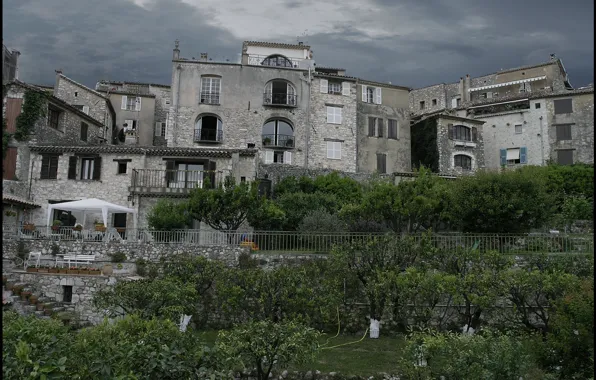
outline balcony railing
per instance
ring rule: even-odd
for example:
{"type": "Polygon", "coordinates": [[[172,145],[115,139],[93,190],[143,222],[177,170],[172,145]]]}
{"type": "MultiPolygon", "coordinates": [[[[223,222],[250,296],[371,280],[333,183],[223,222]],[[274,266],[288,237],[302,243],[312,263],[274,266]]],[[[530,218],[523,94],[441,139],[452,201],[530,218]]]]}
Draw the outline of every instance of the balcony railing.
{"type": "Polygon", "coordinates": [[[204,188],[206,185],[206,180],[209,179],[210,188],[223,181],[224,177],[223,171],[205,171],[183,170],[166,170],[144,169],[133,169],[132,182],[132,187],[128,190],[132,193],[146,194],[159,193],[180,193],[184,194],[188,193],[190,189],[199,188],[204,188]]]}
{"type": "Polygon", "coordinates": [[[302,69],[304,70],[309,68],[315,62],[312,60],[291,58],[287,58],[280,63],[276,65],[269,64],[265,64],[262,62],[272,62],[265,60],[270,56],[258,55],[249,55],[248,60],[248,65],[266,66],[270,66],[283,68],[287,68],[302,69]]]}
{"type": "Polygon", "coordinates": [[[265,105],[278,106],[282,106],[297,107],[297,95],[290,94],[286,93],[264,93],[263,100],[265,105]]]}
{"type": "Polygon", "coordinates": [[[200,103],[203,104],[209,104],[216,105],[220,104],[220,96],[219,92],[201,92],[200,95],[200,103]]]}
{"type": "Polygon", "coordinates": [[[294,136],[290,135],[270,134],[262,134],[262,143],[264,147],[275,147],[294,148],[295,145],[294,136]]]}
{"type": "Polygon", "coordinates": [[[222,142],[223,138],[223,130],[219,129],[218,130],[201,128],[203,129],[194,129],[194,141],[197,142],[214,143],[218,143],[222,142]]]}

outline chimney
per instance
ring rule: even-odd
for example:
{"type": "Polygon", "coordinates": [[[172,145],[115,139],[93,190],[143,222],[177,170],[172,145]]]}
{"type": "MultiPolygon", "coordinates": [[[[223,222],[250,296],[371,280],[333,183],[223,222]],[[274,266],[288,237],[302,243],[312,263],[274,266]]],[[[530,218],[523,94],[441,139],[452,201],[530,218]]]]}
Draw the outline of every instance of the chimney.
{"type": "Polygon", "coordinates": [[[205,61],[209,60],[208,59],[208,53],[206,52],[204,53],[200,53],[200,60],[205,61]]]}
{"type": "Polygon", "coordinates": [[[62,69],[57,69],[59,70],[55,70],[56,76],[55,80],[55,84],[53,92],[53,95],[56,96],[59,88],[60,78],[60,74],[61,76],[63,72],[62,69]]]}
{"type": "Polygon", "coordinates": [[[556,54],[552,53],[551,55],[550,53],[550,60],[553,61],[557,59],[556,54]]]}
{"type": "Polygon", "coordinates": [[[173,50],[173,60],[178,60],[180,55],[179,45],[179,41],[177,38],[175,41],[175,48],[173,50]]]}
{"type": "Polygon", "coordinates": [[[463,77],[460,77],[459,83],[458,90],[459,95],[462,102],[465,100],[465,88],[464,81],[463,77]]]}
{"type": "Polygon", "coordinates": [[[471,87],[471,80],[469,74],[466,74],[464,86],[464,96],[462,99],[466,101],[470,101],[471,94],[469,91],[469,90],[471,87]]]}
{"type": "Polygon", "coordinates": [[[301,42],[300,40],[298,43],[299,46],[302,46],[303,44],[302,40],[301,42]]]}

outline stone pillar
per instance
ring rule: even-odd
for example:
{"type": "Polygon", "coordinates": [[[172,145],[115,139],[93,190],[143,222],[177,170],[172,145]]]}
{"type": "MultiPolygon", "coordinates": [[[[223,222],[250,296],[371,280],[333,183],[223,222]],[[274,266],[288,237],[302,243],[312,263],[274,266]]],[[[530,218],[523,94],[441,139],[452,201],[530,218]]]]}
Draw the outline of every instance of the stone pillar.
{"type": "Polygon", "coordinates": [[[469,90],[471,87],[471,83],[469,74],[467,74],[465,79],[464,88],[464,92],[465,94],[463,99],[465,99],[465,101],[470,101],[471,97],[471,92],[470,94],[469,90]]]}

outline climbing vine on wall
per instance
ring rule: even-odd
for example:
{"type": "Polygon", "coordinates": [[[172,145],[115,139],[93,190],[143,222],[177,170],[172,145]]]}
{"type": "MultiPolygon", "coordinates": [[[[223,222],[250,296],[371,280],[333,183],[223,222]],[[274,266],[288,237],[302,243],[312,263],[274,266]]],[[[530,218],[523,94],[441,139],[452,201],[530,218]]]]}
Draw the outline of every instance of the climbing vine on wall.
{"type": "Polygon", "coordinates": [[[422,166],[430,168],[432,172],[439,172],[439,154],[437,144],[437,126],[436,119],[431,117],[412,126],[411,129],[412,164],[413,167],[418,168],[422,166]]]}
{"type": "Polygon", "coordinates": [[[6,155],[8,148],[9,143],[12,136],[6,129],[7,127],[7,122],[5,118],[3,118],[2,121],[2,147],[3,159],[6,158],[6,155]]]}
{"type": "Polygon", "coordinates": [[[28,140],[29,136],[33,131],[35,124],[39,119],[41,117],[46,115],[46,103],[47,94],[29,89],[25,91],[22,112],[16,119],[16,126],[14,136],[17,141],[24,141],[28,140]]]}

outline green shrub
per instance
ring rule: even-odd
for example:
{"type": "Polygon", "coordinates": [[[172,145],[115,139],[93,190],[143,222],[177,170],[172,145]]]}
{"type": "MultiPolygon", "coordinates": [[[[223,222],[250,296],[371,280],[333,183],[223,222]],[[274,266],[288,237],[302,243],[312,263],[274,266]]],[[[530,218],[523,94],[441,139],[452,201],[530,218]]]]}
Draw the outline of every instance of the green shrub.
{"type": "Polygon", "coordinates": [[[116,263],[121,263],[127,260],[126,254],[120,251],[119,251],[115,253],[110,255],[111,258],[111,262],[116,263]]]}
{"type": "Polygon", "coordinates": [[[145,276],[147,273],[147,263],[144,259],[140,258],[135,261],[136,267],[136,273],[140,276],[145,276]]]}

